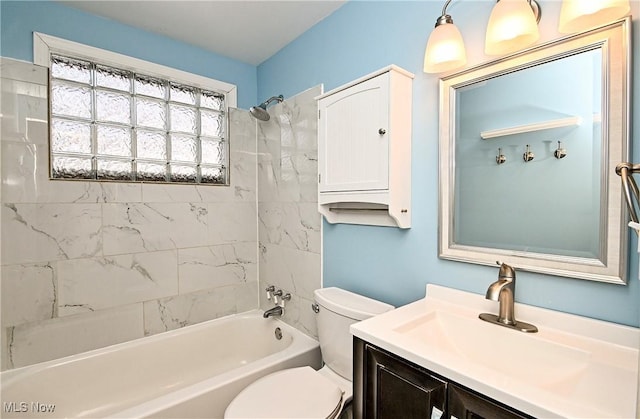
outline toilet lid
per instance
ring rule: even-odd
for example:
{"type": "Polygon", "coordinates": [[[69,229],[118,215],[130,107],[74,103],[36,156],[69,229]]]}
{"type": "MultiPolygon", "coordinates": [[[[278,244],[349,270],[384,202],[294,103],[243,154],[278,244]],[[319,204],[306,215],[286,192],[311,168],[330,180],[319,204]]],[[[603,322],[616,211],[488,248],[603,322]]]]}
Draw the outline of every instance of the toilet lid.
{"type": "Polygon", "coordinates": [[[234,398],[225,411],[225,418],[298,418],[331,418],[338,412],[342,399],[342,392],[334,382],[316,372],[313,368],[307,366],[303,367],[288,369],[276,372],[259,379],[245,388],[234,398]]]}

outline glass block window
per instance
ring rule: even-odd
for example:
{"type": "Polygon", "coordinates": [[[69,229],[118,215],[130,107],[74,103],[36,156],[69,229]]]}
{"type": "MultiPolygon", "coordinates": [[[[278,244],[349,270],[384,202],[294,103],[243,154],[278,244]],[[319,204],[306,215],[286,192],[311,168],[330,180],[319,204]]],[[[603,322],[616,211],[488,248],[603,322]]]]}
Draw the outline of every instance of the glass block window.
{"type": "Polygon", "coordinates": [[[229,159],[225,94],[179,83],[82,59],[52,54],[50,66],[50,99],[51,105],[50,128],[51,177],[55,179],[76,179],[149,182],[172,182],[214,184],[228,184],[228,163],[229,159]]]}

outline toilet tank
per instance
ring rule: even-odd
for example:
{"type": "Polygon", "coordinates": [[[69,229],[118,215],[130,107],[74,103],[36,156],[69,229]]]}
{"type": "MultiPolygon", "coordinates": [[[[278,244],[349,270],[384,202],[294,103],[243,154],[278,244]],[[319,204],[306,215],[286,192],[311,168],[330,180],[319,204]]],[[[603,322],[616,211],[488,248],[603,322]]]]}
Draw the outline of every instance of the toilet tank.
{"type": "Polygon", "coordinates": [[[316,317],[318,335],[323,361],[332,370],[347,380],[352,381],[352,343],[353,339],[349,329],[352,324],[393,309],[391,305],[335,287],[317,289],[314,293],[315,300],[319,307],[316,317]]]}

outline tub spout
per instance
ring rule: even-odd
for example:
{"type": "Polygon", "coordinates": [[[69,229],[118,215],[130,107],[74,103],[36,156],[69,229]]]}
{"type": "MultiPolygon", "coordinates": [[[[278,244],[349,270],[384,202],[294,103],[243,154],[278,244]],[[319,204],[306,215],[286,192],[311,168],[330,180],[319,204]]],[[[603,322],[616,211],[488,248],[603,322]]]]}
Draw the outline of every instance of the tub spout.
{"type": "Polygon", "coordinates": [[[272,316],[282,316],[284,313],[283,307],[277,306],[274,307],[264,312],[263,317],[264,318],[268,318],[272,316]]]}

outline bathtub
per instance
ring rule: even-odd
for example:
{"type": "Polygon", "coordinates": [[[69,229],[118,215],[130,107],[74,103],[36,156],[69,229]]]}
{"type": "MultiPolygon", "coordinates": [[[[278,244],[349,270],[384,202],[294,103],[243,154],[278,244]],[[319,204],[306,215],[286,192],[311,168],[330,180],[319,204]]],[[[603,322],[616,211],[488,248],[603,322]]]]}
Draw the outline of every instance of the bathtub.
{"type": "Polygon", "coordinates": [[[319,369],[321,360],[318,342],[275,318],[263,319],[260,309],[230,316],[100,349],[1,373],[2,418],[50,417],[115,418],[213,418],[222,416],[227,405],[245,387],[258,378],[281,369],[306,365],[319,369]]]}

